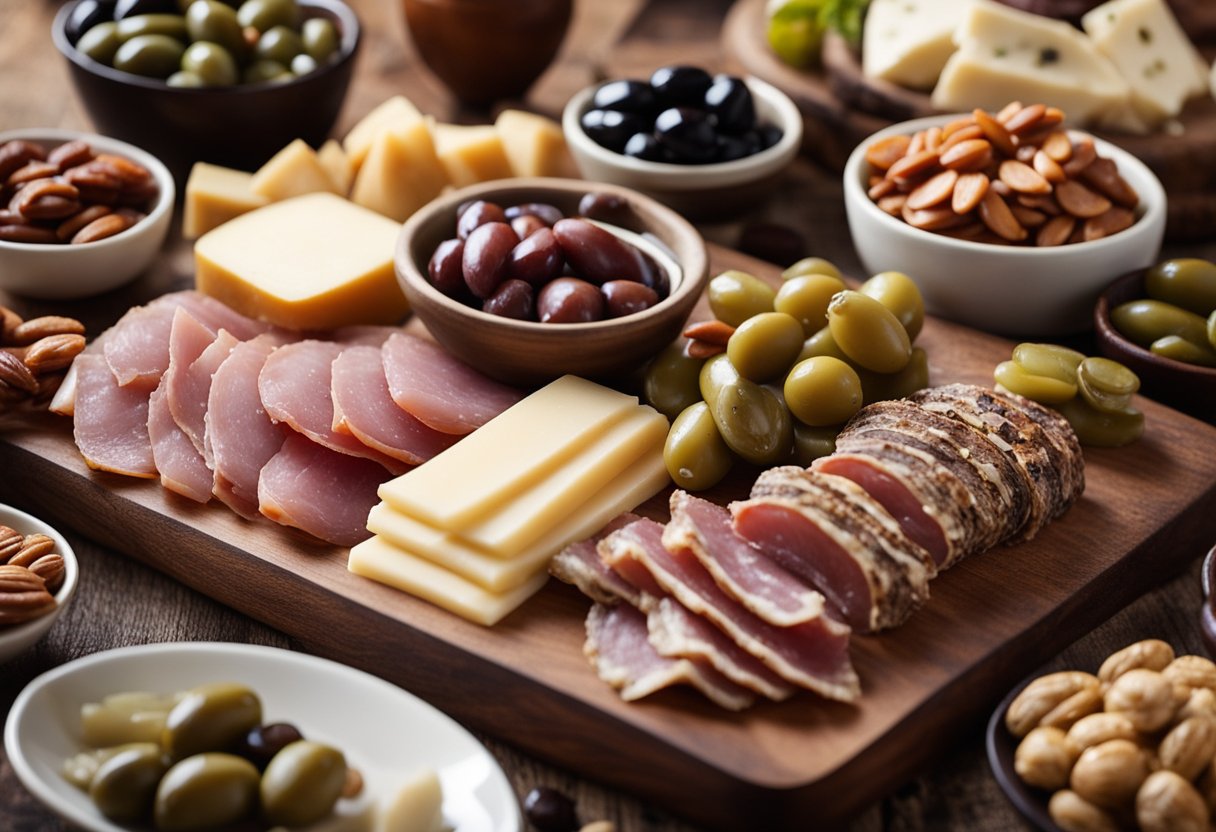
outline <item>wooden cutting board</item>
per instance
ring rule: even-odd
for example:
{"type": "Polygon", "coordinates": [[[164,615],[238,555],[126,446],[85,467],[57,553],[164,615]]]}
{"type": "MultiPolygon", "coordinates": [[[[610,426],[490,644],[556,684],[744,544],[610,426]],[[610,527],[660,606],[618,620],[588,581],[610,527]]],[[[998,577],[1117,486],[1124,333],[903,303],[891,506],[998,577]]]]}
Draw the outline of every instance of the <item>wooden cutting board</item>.
{"type": "MultiPolygon", "coordinates": [[[[378,674],[420,695],[465,723],[585,775],[628,790],[712,829],[773,829],[835,822],[901,784],[960,732],[980,730],[983,717],[1015,681],[1150,587],[1175,573],[1216,539],[1216,429],[1145,399],[1137,402],[1147,416],[1147,434],[1130,448],[1086,451],[1087,485],[1083,498],[1030,544],[996,549],[964,562],[934,581],[931,601],[903,627],[885,635],[854,638],[852,653],[865,693],[857,707],[828,703],[808,694],[729,715],[689,691],[667,691],[634,705],[624,703],[594,675],[582,653],[583,619],[589,604],[578,592],[555,581],[498,626],[488,630],[345,570],[345,550],[310,543],[271,523],[248,523],[217,504],[198,506],[165,491],[156,483],[90,472],[77,454],[67,425],[34,426],[0,436],[0,498],[144,561],[214,598],[299,638],[312,651],[378,674]]],[[[1010,354],[1011,343],[952,324],[929,320],[919,341],[929,352],[932,383],[990,382],[992,367],[1010,354]]],[[[776,282],[775,268],[711,246],[714,269],[743,268],[776,282]]],[[[757,471],[741,469],[710,495],[721,501],[744,495],[757,471]]],[[[665,520],[665,494],[643,507],[643,513],[665,520]]],[[[89,592],[89,566],[82,563],[81,591],[89,592]]]]}

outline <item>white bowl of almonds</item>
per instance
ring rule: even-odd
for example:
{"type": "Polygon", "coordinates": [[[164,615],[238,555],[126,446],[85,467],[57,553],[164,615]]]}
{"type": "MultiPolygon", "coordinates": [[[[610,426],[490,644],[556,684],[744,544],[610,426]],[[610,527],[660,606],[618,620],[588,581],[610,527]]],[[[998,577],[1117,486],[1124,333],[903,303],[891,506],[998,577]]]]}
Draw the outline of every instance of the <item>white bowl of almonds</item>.
{"type": "Polygon", "coordinates": [[[77,560],[69,543],[57,530],[33,516],[0,503],[0,665],[12,659],[39,641],[48,631],[74,594],[78,579],[77,560]]]}
{"type": "Polygon", "coordinates": [[[842,178],[850,232],[862,263],[869,272],[900,270],[916,280],[931,314],[1006,335],[1055,336],[1086,330],[1099,292],[1118,275],[1155,263],[1166,225],[1166,196],[1157,176],[1135,157],[1108,142],[1062,126],[1064,114],[1052,107],[1011,105],[1000,112],[951,115],[902,122],[868,137],[851,153],[842,178]]]}
{"type": "Polygon", "coordinates": [[[170,171],[154,156],[130,144],[96,134],[49,128],[28,128],[0,133],[0,289],[34,298],[54,300],[82,298],[108,291],[131,281],[147,268],[162,246],[171,224],[176,191],[170,171]]]}

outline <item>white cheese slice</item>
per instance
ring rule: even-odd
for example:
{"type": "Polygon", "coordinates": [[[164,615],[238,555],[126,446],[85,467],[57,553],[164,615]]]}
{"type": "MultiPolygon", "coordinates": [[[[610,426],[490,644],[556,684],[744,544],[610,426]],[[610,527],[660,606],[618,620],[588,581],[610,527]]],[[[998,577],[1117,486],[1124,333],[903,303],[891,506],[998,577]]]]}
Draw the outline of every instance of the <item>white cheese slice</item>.
{"type": "Polygon", "coordinates": [[[1081,22],[1084,29],[1096,46],[1118,69],[1130,87],[1132,106],[1147,123],[1154,125],[1178,115],[1189,98],[1207,91],[1206,65],[1164,0],[1109,0],[1084,15],[1081,22]]]}
{"type": "Polygon", "coordinates": [[[444,819],[442,810],[443,794],[440,780],[434,770],[427,768],[409,777],[382,803],[373,832],[440,832],[444,827],[444,819]]]}
{"type": "Polygon", "coordinates": [[[948,59],[956,50],[953,36],[968,6],[967,0],[872,0],[866,13],[862,44],[862,72],[868,77],[880,79],[908,87],[927,90],[933,87],[948,59]]]}

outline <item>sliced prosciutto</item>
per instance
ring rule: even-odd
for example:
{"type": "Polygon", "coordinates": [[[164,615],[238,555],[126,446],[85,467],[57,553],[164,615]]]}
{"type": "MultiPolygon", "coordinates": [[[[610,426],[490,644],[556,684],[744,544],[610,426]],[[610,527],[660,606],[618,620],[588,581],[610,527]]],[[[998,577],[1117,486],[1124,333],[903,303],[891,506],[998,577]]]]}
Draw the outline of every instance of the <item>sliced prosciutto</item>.
{"type": "Polygon", "coordinates": [[[174,420],[169,407],[165,380],[149,396],[147,429],[151,444],[154,461],[163,486],[169,490],[200,503],[207,503],[212,497],[213,474],[204,461],[203,457],[174,420]]]}
{"type": "Polygon", "coordinates": [[[338,433],[333,429],[334,407],[331,392],[333,363],[346,347],[338,343],[307,340],[280,347],[268,357],[258,377],[258,388],[264,410],[273,421],[284,423],[313,441],[339,453],[373,460],[397,475],[407,469],[401,462],[363,443],[351,435],[338,433]]]}
{"type": "Polygon", "coordinates": [[[600,558],[596,545],[612,532],[642,518],[627,511],[615,518],[598,533],[591,538],[569,544],[550,561],[549,572],[561,581],[575,586],[593,600],[603,604],[612,604],[622,600],[634,606],[641,607],[643,603],[641,592],[609,568],[600,558]]]}
{"type": "MultiPolygon", "coordinates": [[[[205,420],[208,397],[214,373],[240,340],[222,328],[217,335],[196,324],[202,331],[190,332],[191,340],[183,342],[183,328],[189,332],[193,327],[180,327],[175,321],[170,347],[170,363],[163,380],[169,409],[175,422],[201,455],[205,450],[205,420]]],[[[184,311],[178,310],[177,316],[192,320],[184,311]]]]}
{"type": "Polygon", "coordinates": [[[519,401],[523,395],[521,391],[492,380],[459,361],[435,344],[405,333],[397,333],[387,340],[382,349],[385,374],[393,401],[417,419],[437,431],[459,435],[468,434],[519,401]]]}
{"type": "Polygon", "coordinates": [[[662,542],[667,549],[687,549],[693,553],[722,589],[763,620],[777,626],[787,626],[815,619],[824,613],[824,597],[778,563],[760,548],[734,531],[730,511],[720,506],[677,489],[670,498],[671,519],[663,531],[662,542]]]}
{"type": "Polygon", "coordinates": [[[142,478],[155,478],[157,474],[148,431],[148,390],[131,387],[120,387],[102,355],[87,352],[77,356],[73,364],[76,374],[76,391],[73,420],[75,441],[89,468],[142,478]]]}
{"type": "Polygon", "coordinates": [[[259,511],[275,522],[302,530],[322,540],[341,546],[350,547],[371,536],[366,527],[368,513],[378,501],[376,490],[386,477],[383,469],[372,461],[332,451],[299,434],[290,434],[279,450],[262,469],[258,485],[259,511]]]}
{"type": "Polygon", "coordinates": [[[848,627],[825,616],[790,627],[775,627],[761,620],[724,592],[688,549],[670,552],[662,546],[662,525],[648,520],[641,520],[624,527],[601,541],[599,548],[602,559],[624,578],[643,590],[658,585],[690,610],[707,618],[746,650],[787,681],[814,691],[827,698],[847,702],[854,702],[860,694],[860,684],[848,658],[848,627]]]}
{"type": "Polygon", "coordinates": [[[459,437],[437,431],[424,424],[397,405],[390,395],[384,372],[381,349],[375,346],[347,346],[332,363],[331,395],[333,407],[333,427],[335,431],[352,435],[363,444],[391,457],[412,465],[423,463],[453,444],[459,437]]]}
{"type": "Polygon", "coordinates": [[[584,650],[594,665],[600,678],[619,691],[624,701],[633,701],[675,684],[688,684],[694,686],[715,703],[732,711],[742,710],[754,702],[754,695],[728,680],[707,663],[688,659],[673,659],[660,656],[649,643],[646,615],[628,604],[604,605],[596,603],[592,607],[586,620],[587,637],[584,650]]]}

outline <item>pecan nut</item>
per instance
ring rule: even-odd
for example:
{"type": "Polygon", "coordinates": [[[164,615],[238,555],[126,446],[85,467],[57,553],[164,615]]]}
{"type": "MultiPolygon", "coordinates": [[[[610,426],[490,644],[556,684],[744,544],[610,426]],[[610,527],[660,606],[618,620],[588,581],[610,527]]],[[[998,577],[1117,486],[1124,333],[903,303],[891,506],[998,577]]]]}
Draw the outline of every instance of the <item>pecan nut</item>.
{"type": "Polygon", "coordinates": [[[12,140],[0,146],[0,181],[7,180],[11,174],[32,160],[42,160],[46,158],[46,153],[40,146],[24,140],[12,140]]]}
{"type": "Polygon", "coordinates": [[[111,237],[129,228],[131,224],[127,218],[118,213],[110,213],[93,220],[82,228],[70,239],[70,243],[75,245],[91,243],[111,237]]]}
{"type": "Polygon", "coordinates": [[[9,625],[23,623],[46,614],[53,610],[56,604],[54,597],[46,590],[45,580],[25,567],[6,564],[0,566],[0,625],[9,625]]]}
{"type": "Polygon", "coordinates": [[[68,333],[62,333],[44,337],[28,347],[23,360],[27,367],[36,375],[40,375],[66,369],[83,350],[87,344],[83,335],[68,333]]]}
{"type": "Polygon", "coordinates": [[[9,558],[8,563],[29,568],[36,561],[43,556],[54,553],[55,543],[53,539],[43,534],[33,534],[25,536],[20,549],[9,558]]]}
{"type": "Polygon", "coordinates": [[[32,372],[18,357],[9,352],[0,350],[0,390],[6,387],[29,393],[37,392],[37,382],[32,372]]]}
{"type": "Polygon", "coordinates": [[[8,562],[9,558],[21,549],[24,538],[23,534],[8,526],[0,525],[0,563],[8,562]]]}
{"type": "Polygon", "coordinates": [[[56,553],[52,553],[43,556],[29,566],[30,571],[44,580],[47,590],[52,593],[56,592],[62,586],[66,573],[66,565],[62,556],[56,553]]]}

